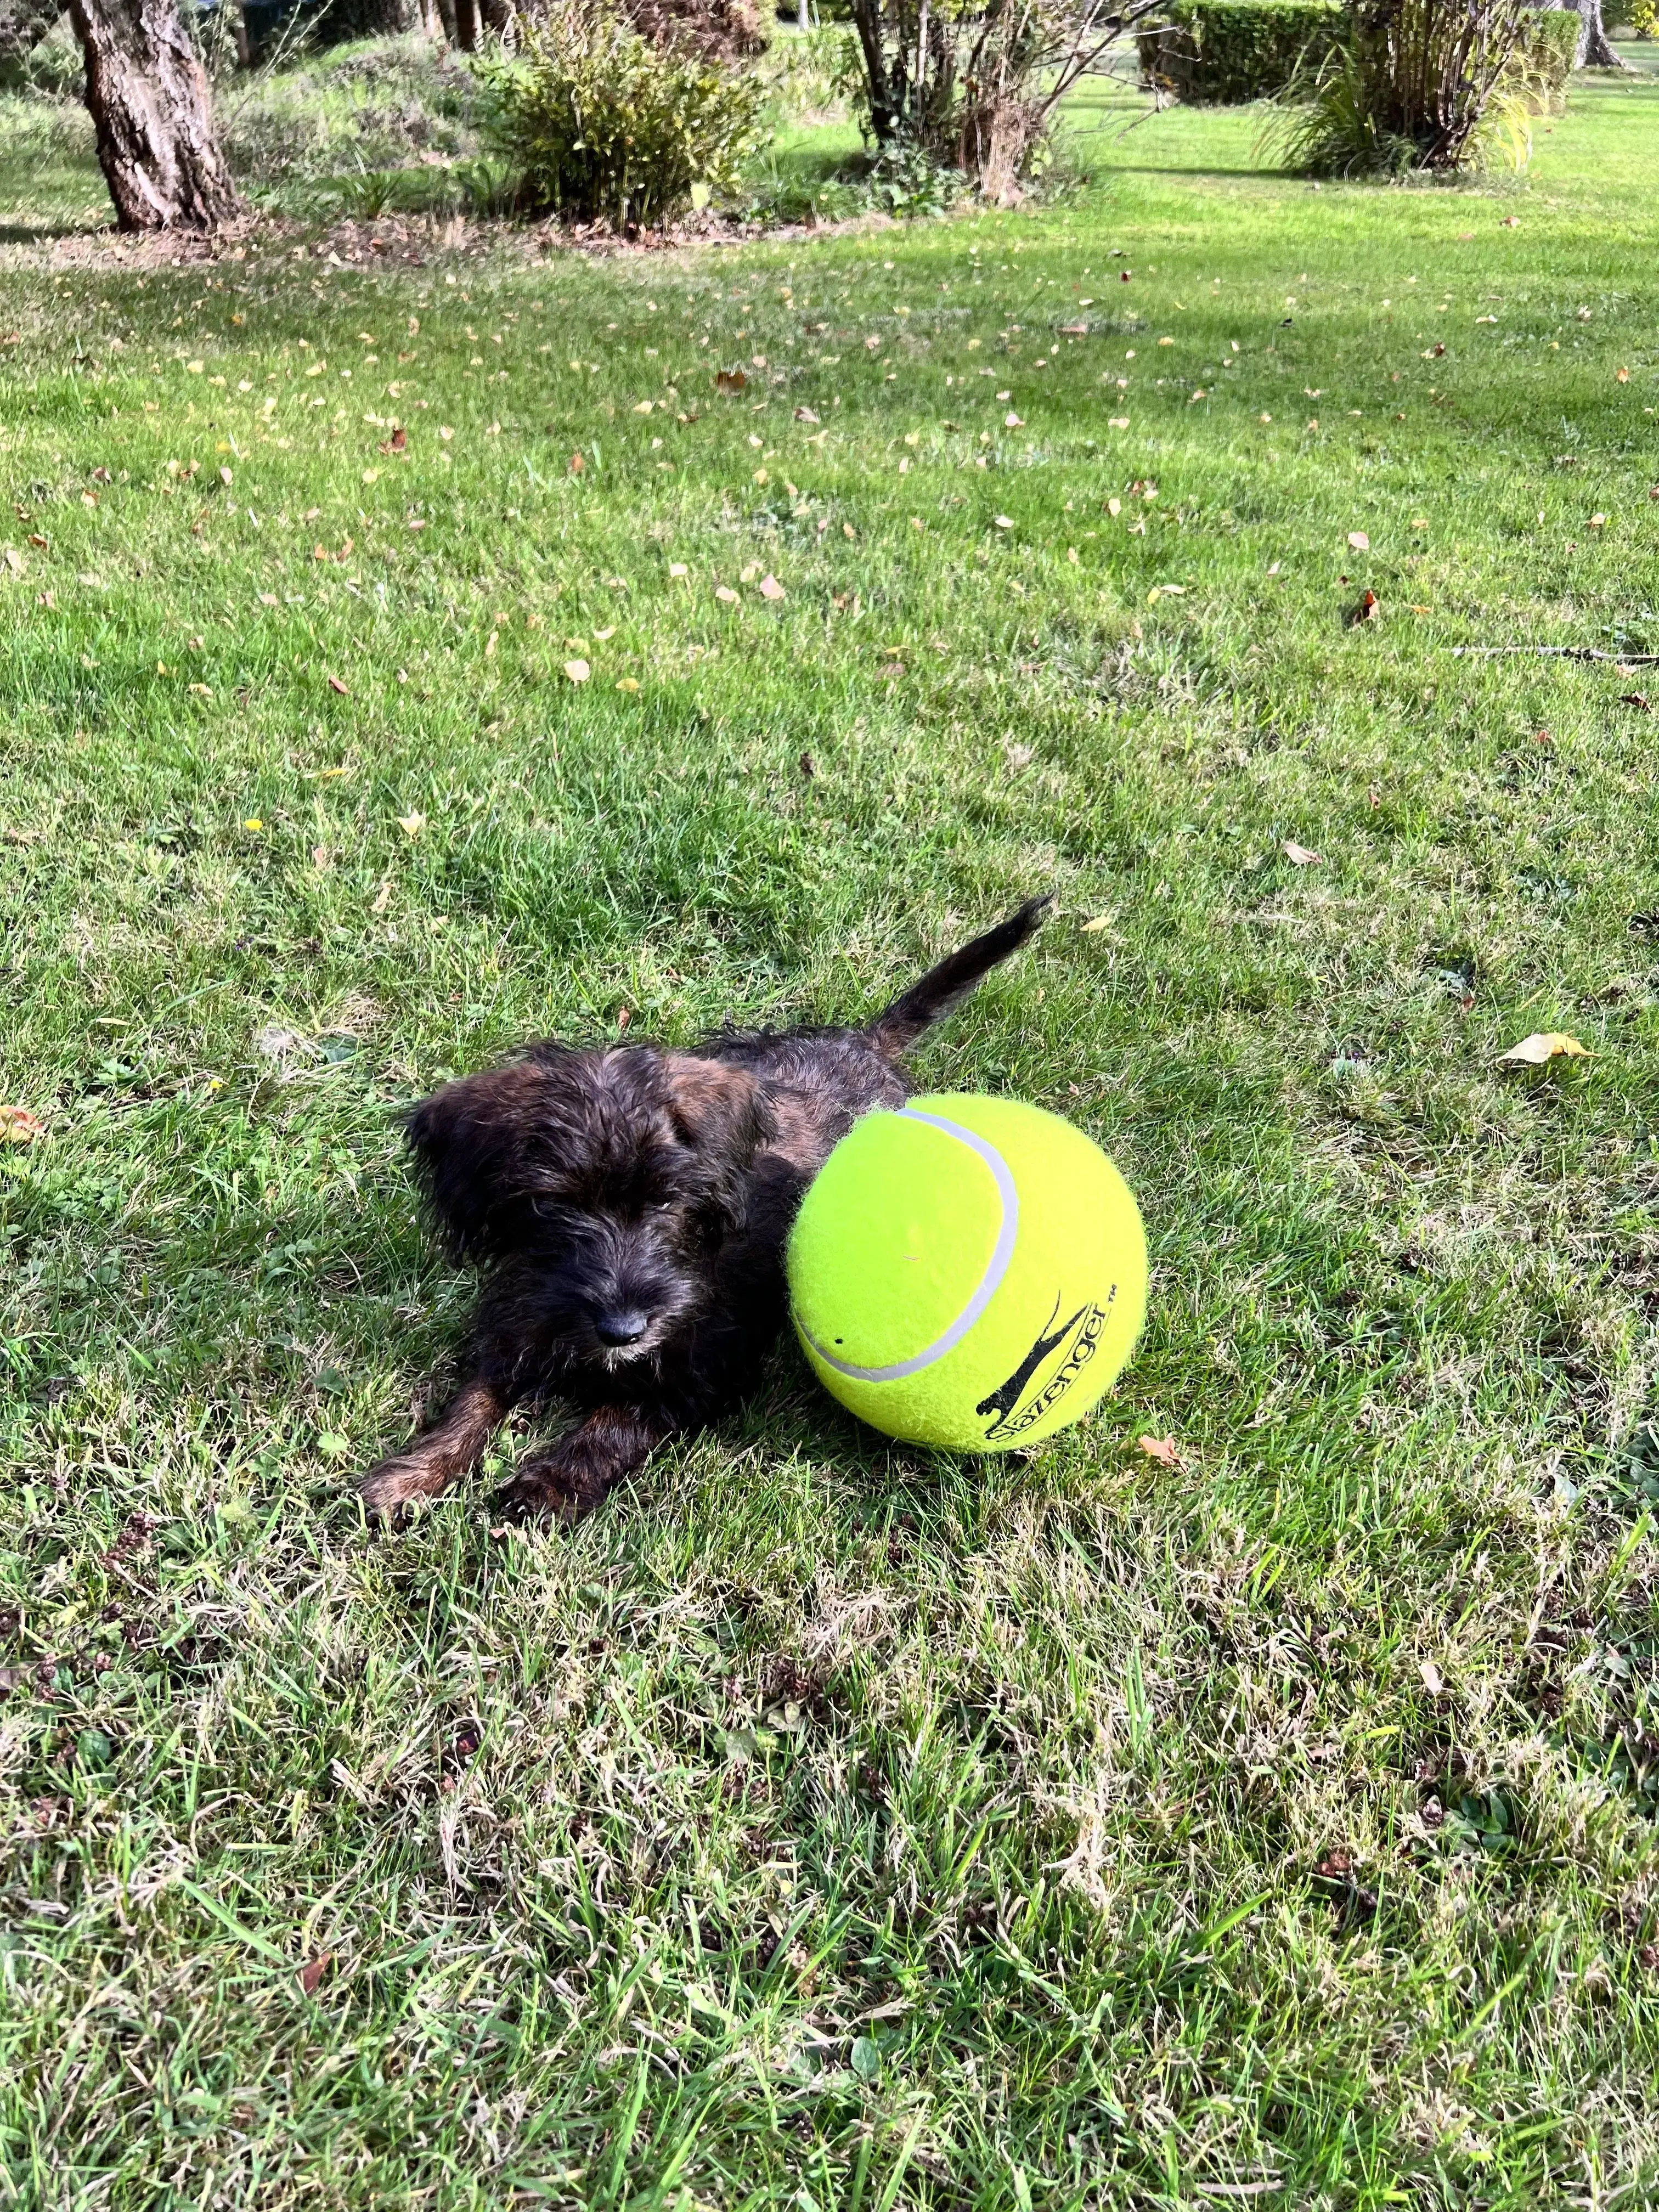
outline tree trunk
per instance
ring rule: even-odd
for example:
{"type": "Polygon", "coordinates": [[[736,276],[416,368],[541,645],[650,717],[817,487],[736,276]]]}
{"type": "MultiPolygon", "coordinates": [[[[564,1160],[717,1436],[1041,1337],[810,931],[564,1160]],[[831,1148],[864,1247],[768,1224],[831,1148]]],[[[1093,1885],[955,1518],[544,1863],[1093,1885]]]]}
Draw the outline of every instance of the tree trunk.
{"type": "Polygon", "coordinates": [[[210,232],[240,214],[241,204],[216,137],[208,82],[172,0],[71,0],[70,15],[87,62],[87,104],[94,121],[99,157],[115,207],[118,224],[123,230],[184,229],[210,232]]]}
{"type": "Polygon", "coordinates": [[[1595,67],[1623,70],[1623,63],[1608,41],[1603,24],[1602,0],[1568,0],[1568,4],[1574,5],[1581,21],[1575,67],[1595,67]]]}

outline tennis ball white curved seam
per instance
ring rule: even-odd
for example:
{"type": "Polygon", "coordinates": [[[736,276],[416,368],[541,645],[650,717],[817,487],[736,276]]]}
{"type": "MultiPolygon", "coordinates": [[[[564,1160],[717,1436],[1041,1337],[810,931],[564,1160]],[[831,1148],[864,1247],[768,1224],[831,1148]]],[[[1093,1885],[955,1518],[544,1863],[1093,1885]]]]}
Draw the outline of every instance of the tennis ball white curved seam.
{"type": "Polygon", "coordinates": [[[861,1367],[841,1359],[818,1342],[798,1319],[798,1324],[811,1349],[828,1364],[851,1379],[866,1382],[896,1381],[913,1376],[937,1362],[961,1342],[982,1316],[1000,1285],[1013,1256],[1018,1239],[1020,1200],[1014,1178],[1002,1154],[982,1136],[946,1118],[906,1107],[896,1109],[897,1117],[928,1125],[963,1143],[985,1163],[996,1182],[1002,1204],[1001,1221],[993,1253],[972,1296],[945,1331],[924,1350],[905,1360],[882,1367],[861,1367]]]}

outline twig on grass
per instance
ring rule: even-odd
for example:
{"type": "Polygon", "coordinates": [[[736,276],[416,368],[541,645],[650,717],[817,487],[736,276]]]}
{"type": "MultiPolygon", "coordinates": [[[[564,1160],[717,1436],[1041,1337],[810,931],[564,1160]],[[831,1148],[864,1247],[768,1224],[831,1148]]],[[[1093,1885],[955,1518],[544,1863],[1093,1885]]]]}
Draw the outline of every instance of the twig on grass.
{"type": "Polygon", "coordinates": [[[1515,653],[1608,663],[1621,666],[1659,664],[1659,653],[1613,653],[1587,647],[1568,647],[1545,645],[1500,645],[1497,646],[1460,646],[1453,648],[1453,657],[1487,657],[1515,653]]]}

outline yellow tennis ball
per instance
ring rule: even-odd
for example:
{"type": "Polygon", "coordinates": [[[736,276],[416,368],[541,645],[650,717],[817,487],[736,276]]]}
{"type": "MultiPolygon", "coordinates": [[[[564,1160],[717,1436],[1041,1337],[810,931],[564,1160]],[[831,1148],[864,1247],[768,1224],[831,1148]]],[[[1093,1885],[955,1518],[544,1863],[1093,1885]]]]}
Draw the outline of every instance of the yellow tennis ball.
{"type": "Polygon", "coordinates": [[[1036,1107],[998,1097],[920,1096],[901,1109],[866,1114],[836,1147],[806,1193],[787,1245],[787,1261],[793,1319],[810,1361],[829,1390],[854,1413],[896,1438],[982,1452],[1028,1445],[1079,1418],[1103,1396],[1133,1349],[1144,1320],[1148,1268],[1144,1229],[1133,1196],[1105,1153],[1073,1125],[1036,1107]]]}

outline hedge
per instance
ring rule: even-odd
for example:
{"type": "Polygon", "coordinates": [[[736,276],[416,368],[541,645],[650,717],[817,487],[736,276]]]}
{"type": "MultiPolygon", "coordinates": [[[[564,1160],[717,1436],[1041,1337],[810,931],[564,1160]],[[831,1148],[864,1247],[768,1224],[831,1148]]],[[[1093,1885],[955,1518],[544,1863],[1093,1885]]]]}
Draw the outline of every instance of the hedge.
{"type": "Polygon", "coordinates": [[[1543,112],[1556,112],[1565,105],[1567,85],[1575,67],[1581,23],[1579,15],[1572,9],[1554,8],[1528,12],[1525,19],[1525,32],[1516,56],[1532,79],[1538,105],[1543,112]]]}
{"type": "MultiPolygon", "coordinates": [[[[1137,33],[1143,79],[1187,102],[1237,104],[1275,96],[1304,61],[1316,69],[1344,35],[1347,11],[1339,0],[1172,0],[1166,22],[1137,33]]],[[[1561,106],[1576,57],[1579,18],[1571,9],[1528,10],[1518,58],[1536,88],[1539,106],[1553,111],[1561,106]]]]}
{"type": "Polygon", "coordinates": [[[1338,0],[1173,0],[1167,24],[1138,33],[1143,77],[1188,102],[1240,103],[1273,95],[1283,88],[1305,54],[1316,66],[1341,38],[1345,13],[1338,0]]]}

